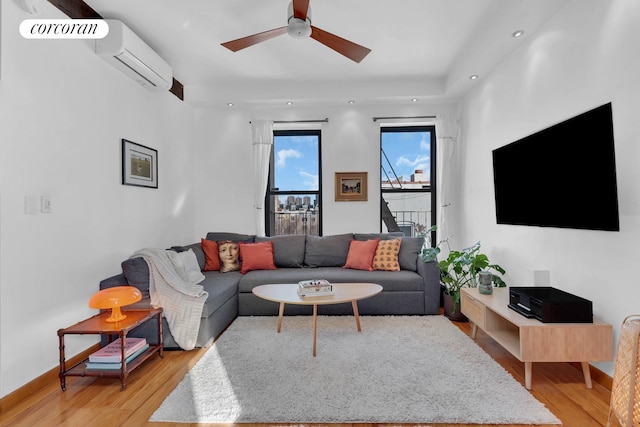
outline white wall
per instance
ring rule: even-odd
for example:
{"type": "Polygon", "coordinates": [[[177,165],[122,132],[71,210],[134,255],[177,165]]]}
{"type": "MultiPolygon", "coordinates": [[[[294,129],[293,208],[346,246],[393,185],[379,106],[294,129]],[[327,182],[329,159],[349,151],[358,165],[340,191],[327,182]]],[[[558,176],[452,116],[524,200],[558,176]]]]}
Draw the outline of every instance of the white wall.
{"type": "MultiPolygon", "coordinates": [[[[120,262],[137,249],[193,242],[194,197],[192,183],[194,156],[194,114],[192,108],[169,93],[152,93],[128,78],[93,54],[89,42],[81,40],[25,40],[18,33],[19,22],[30,17],[12,1],[1,1],[0,146],[0,396],[4,396],[59,364],[57,329],[69,326],[95,313],[86,304],[102,279],[120,272],[120,262]],[[159,150],[159,190],[121,185],[121,137],[159,150]],[[24,200],[27,195],[50,195],[53,202],[53,214],[29,215],[24,214],[24,200]]],[[[98,341],[96,336],[67,337],[67,355],[73,356],[98,341]]],[[[41,18],[64,18],[57,9],[45,2],[41,18]]]]}
{"type": "MultiPolygon", "coordinates": [[[[244,107],[195,111],[169,93],[150,93],[95,56],[86,41],[24,40],[17,33],[19,22],[29,17],[11,1],[1,1],[0,88],[0,397],[5,395],[58,365],[57,329],[68,326],[96,312],[85,305],[101,279],[119,272],[119,263],[137,249],[193,242],[213,230],[255,233],[252,210],[250,120],[265,118],[277,120],[330,119],[322,128],[324,234],[377,231],[379,227],[379,129],[372,116],[456,114],[456,105],[448,104],[398,106],[290,107],[259,109],[244,107]],[[126,138],[159,150],[160,169],[158,190],[120,185],[120,138],[126,138]],[[333,177],[337,171],[369,171],[369,202],[334,202],[333,177]],[[46,194],[53,197],[53,214],[24,215],[24,196],[46,194]]],[[[534,270],[550,270],[552,285],[594,300],[594,313],[617,327],[625,315],[640,312],[633,260],[639,229],[638,212],[640,208],[637,131],[634,121],[640,97],[640,61],[635,44],[640,38],[640,3],[633,0],[575,0],[537,33],[525,39],[521,48],[489,76],[484,76],[463,104],[463,137],[458,148],[459,162],[453,189],[458,192],[452,216],[453,241],[458,247],[481,240],[485,251],[508,270],[507,279],[511,284],[532,284],[534,270]],[[613,101],[622,230],[618,233],[495,225],[490,150],[608,101],[613,101]]],[[[67,354],[74,355],[96,341],[94,337],[72,337],[67,340],[67,354]]],[[[46,3],[43,18],[63,17],[55,8],[46,3]]],[[[612,363],[599,363],[600,368],[612,375],[612,363]]]]}
{"type": "MultiPolygon", "coordinates": [[[[640,61],[637,44],[640,39],[640,2],[629,0],[574,0],[535,34],[524,40],[523,45],[489,76],[484,76],[478,87],[464,99],[462,107],[464,140],[459,148],[460,191],[456,203],[462,218],[453,229],[461,237],[457,242],[463,245],[480,240],[491,259],[506,268],[508,283],[515,285],[533,284],[533,270],[546,270],[550,272],[551,285],[592,300],[595,315],[614,325],[616,335],[624,316],[640,312],[640,290],[635,259],[640,235],[640,177],[637,115],[640,111],[640,61]],[[501,225],[496,225],[494,203],[491,150],[607,102],[612,102],[614,126],[621,232],[607,232],[501,225]]],[[[612,375],[614,363],[595,363],[597,367],[612,375]]],[[[593,165],[593,178],[597,180],[597,165],[593,165]]]]}
{"type": "Polygon", "coordinates": [[[328,123],[322,123],[321,148],[323,208],[323,235],[353,232],[378,232],[380,227],[380,122],[374,123],[372,118],[383,116],[427,116],[439,114],[455,114],[457,105],[444,103],[429,105],[368,106],[348,105],[343,106],[295,108],[291,107],[256,109],[237,107],[196,111],[196,137],[199,153],[196,184],[197,203],[196,224],[196,235],[203,237],[209,231],[228,231],[256,233],[252,211],[251,130],[249,122],[256,119],[293,120],[329,119],[328,123]],[[334,198],[334,172],[351,172],[368,171],[368,202],[336,202],[334,198]]]}

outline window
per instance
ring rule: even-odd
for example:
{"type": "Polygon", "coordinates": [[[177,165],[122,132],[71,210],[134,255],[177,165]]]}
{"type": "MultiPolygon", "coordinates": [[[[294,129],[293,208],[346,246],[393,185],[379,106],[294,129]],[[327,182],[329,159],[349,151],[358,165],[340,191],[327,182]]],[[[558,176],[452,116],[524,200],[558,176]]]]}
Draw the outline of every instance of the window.
{"type": "Polygon", "coordinates": [[[407,236],[417,236],[435,224],[435,212],[432,208],[435,204],[435,167],[436,163],[435,154],[435,126],[405,126],[401,127],[381,127],[381,232],[401,231],[407,236]]]}
{"type": "Polygon", "coordinates": [[[270,164],[270,172],[266,198],[266,234],[271,236],[290,234],[322,235],[321,206],[321,171],[320,158],[321,136],[320,130],[284,130],[274,132],[274,142],[270,164]]]}

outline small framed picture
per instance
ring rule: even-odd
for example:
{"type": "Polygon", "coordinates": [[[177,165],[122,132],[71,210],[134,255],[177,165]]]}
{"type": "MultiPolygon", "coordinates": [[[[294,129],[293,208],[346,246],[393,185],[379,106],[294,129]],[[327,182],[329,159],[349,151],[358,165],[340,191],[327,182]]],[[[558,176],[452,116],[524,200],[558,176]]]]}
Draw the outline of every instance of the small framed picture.
{"type": "Polygon", "coordinates": [[[367,172],[335,172],[335,201],[367,201],[368,190],[367,187],[367,172]]]}
{"type": "Polygon", "coordinates": [[[122,140],[122,184],[154,188],[158,188],[158,157],[157,150],[123,139],[122,140]]]}

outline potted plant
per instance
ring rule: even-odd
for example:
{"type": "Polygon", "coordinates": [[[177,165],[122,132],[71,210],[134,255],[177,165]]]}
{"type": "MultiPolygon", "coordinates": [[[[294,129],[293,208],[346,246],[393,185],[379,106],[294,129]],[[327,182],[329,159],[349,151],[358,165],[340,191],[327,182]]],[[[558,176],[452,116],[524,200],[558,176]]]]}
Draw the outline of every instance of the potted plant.
{"type": "MultiPolygon", "coordinates": [[[[460,311],[460,288],[465,287],[478,287],[478,273],[482,271],[490,272],[492,276],[492,284],[496,287],[505,287],[506,284],[499,275],[505,274],[505,270],[500,265],[491,263],[486,255],[480,252],[480,241],[460,251],[449,250],[448,256],[438,262],[441,283],[443,287],[445,316],[453,320],[462,321],[467,320],[460,311]]],[[[438,243],[435,247],[431,247],[429,237],[425,237],[426,244],[421,253],[423,261],[432,261],[436,260],[441,251],[440,246],[444,243],[448,246],[448,238],[438,243]]],[[[434,226],[429,230],[435,230],[434,226]]]]}

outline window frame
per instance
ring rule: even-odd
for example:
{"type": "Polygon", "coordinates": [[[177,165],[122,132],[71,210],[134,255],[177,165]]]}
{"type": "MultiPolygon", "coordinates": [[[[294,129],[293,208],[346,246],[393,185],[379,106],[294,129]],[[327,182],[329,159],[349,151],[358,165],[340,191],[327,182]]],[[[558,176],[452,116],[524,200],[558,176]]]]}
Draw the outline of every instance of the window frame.
{"type": "MultiPolygon", "coordinates": [[[[437,146],[436,129],[435,125],[388,125],[380,127],[380,198],[379,220],[380,230],[382,233],[384,193],[392,194],[411,193],[430,193],[431,213],[430,218],[432,223],[426,227],[429,228],[437,223],[437,210],[436,206],[437,200],[437,146]],[[421,132],[430,132],[430,182],[427,187],[419,188],[412,188],[384,189],[382,186],[382,171],[383,165],[382,161],[383,149],[382,141],[384,133],[399,133],[402,132],[410,132],[414,133],[421,132]]],[[[436,242],[436,230],[431,231],[431,242],[436,242]]]]}
{"type": "Polygon", "coordinates": [[[270,156],[269,173],[265,198],[265,213],[264,217],[265,221],[265,235],[274,237],[275,221],[272,223],[272,208],[270,204],[270,199],[274,196],[285,195],[306,195],[315,194],[317,202],[317,219],[318,235],[322,236],[323,223],[322,220],[322,162],[322,134],[321,129],[279,129],[273,131],[274,141],[270,156]],[[279,136],[316,136],[318,139],[318,190],[281,190],[278,188],[274,188],[274,184],[275,176],[273,172],[275,163],[275,138],[279,136]]]}

